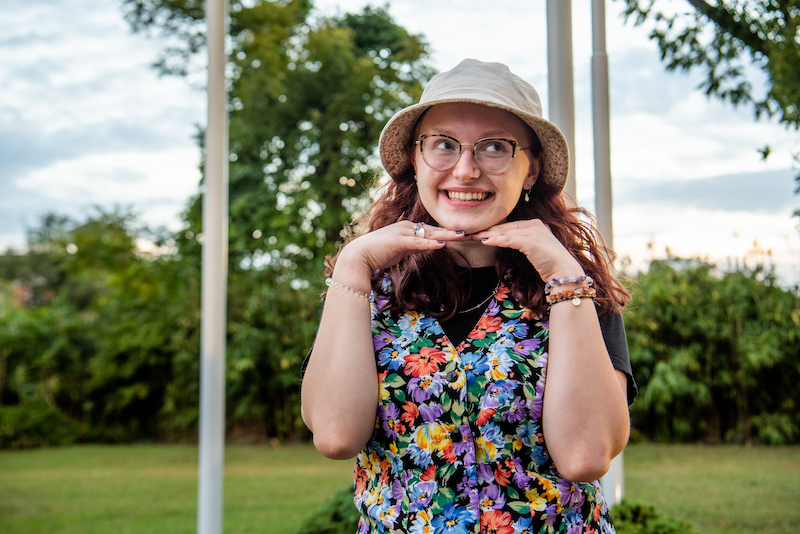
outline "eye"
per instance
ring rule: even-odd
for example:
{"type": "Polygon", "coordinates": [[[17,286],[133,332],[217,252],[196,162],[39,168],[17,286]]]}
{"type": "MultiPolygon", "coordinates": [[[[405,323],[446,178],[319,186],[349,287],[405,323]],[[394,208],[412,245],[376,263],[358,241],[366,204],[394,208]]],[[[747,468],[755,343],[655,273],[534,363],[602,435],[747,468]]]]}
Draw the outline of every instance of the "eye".
{"type": "Polygon", "coordinates": [[[457,147],[455,143],[451,140],[445,137],[435,137],[431,139],[432,143],[431,144],[433,149],[443,151],[457,151],[457,147]]]}
{"type": "Polygon", "coordinates": [[[482,141],[478,144],[477,151],[488,156],[498,156],[512,153],[513,146],[509,141],[501,139],[489,139],[482,141]]]}

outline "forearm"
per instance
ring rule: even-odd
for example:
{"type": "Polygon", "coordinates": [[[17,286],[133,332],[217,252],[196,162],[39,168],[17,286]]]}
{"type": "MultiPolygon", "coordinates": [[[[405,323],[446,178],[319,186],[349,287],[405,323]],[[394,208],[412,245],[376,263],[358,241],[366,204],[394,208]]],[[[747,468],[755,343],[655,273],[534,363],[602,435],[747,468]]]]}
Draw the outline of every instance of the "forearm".
{"type": "MultiPolygon", "coordinates": [[[[371,335],[369,302],[364,298],[333,286],[328,292],[317,336],[302,385],[302,412],[305,423],[313,433],[315,446],[326,456],[342,459],[354,456],[368,441],[374,428],[378,399],[378,380],[371,335]]],[[[363,293],[369,293],[369,280],[348,271],[343,265],[334,272],[334,280],[363,293]]]]}
{"type": "Polygon", "coordinates": [[[549,357],[543,409],[543,429],[548,450],[556,466],[565,477],[578,481],[593,480],[604,474],[611,459],[624,449],[630,430],[629,416],[626,395],[606,350],[595,309],[590,300],[583,299],[577,308],[569,301],[556,304],[551,308],[550,320],[549,357]]]}

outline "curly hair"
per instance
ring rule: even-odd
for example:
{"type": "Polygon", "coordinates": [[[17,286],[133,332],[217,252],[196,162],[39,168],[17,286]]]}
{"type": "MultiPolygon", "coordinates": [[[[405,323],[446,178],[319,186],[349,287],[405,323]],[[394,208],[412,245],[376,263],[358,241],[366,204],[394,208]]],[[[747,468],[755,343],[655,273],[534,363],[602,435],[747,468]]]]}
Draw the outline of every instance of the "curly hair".
{"type": "MultiPolygon", "coordinates": [[[[561,191],[537,179],[529,193],[530,202],[521,198],[506,220],[511,221],[539,219],[548,226],[555,236],[579,262],[585,272],[594,280],[597,293],[596,301],[602,314],[621,310],[630,300],[630,295],[612,273],[611,264],[615,256],[602,242],[592,223],[592,216],[583,208],[567,206],[561,191]]],[[[451,318],[468,302],[470,289],[462,280],[451,249],[439,249],[410,255],[392,267],[373,273],[373,288],[379,290],[381,280],[387,275],[391,281],[392,293],[387,295],[389,309],[396,312],[420,311],[444,321],[451,318]]],[[[439,226],[423,206],[418,194],[413,168],[409,167],[402,175],[394,177],[366,214],[367,226],[349,239],[403,220],[439,226]]],[[[538,316],[546,313],[545,283],[524,254],[515,249],[499,248],[495,262],[496,272],[519,302],[538,316]]],[[[533,157],[538,157],[542,149],[534,133],[533,157]]],[[[328,269],[332,270],[335,260],[328,261],[328,269]]]]}

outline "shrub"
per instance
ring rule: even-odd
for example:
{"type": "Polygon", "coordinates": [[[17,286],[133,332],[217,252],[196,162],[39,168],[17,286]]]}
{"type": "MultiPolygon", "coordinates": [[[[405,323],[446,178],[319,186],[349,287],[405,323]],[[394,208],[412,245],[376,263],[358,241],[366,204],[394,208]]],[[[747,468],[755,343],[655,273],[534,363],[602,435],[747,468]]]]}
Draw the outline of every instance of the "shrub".
{"type": "Polygon", "coordinates": [[[621,503],[612,507],[611,512],[617,534],[696,534],[696,532],[690,525],[675,519],[665,517],[658,512],[653,506],[640,503],[633,503],[623,500],[621,503]]]}
{"type": "Polygon", "coordinates": [[[75,442],[78,436],[79,428],[78,424],[67,417],[56,408],[43,403],[33,403],[13,406],[0,406],[0,448],[29,448],[50,445],[67,445],[75,442]]]}
{"type": "Polygon", "coordinates": [[[359,518],[358,512],[353,502],[353,487],[349,486],[338,491],[319,508],[296,534],[352,534],[356,531],[359,518]]]}

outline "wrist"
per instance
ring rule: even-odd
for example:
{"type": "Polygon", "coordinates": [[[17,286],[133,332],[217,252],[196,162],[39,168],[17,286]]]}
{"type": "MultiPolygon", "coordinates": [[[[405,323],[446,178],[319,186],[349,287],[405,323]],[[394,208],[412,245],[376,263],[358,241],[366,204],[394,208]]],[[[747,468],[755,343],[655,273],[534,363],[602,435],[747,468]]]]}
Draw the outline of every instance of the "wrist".
{"type": "Polygon", "coordinates": [[[360,255],[353,253],[352,247],[346,246],[340,253],[337,259],[331,278],[337,282],[348,286],[355,290],[368,293],[371,289],[371,282],[372,272],[369,267],[360,257],[360,255]]]}

